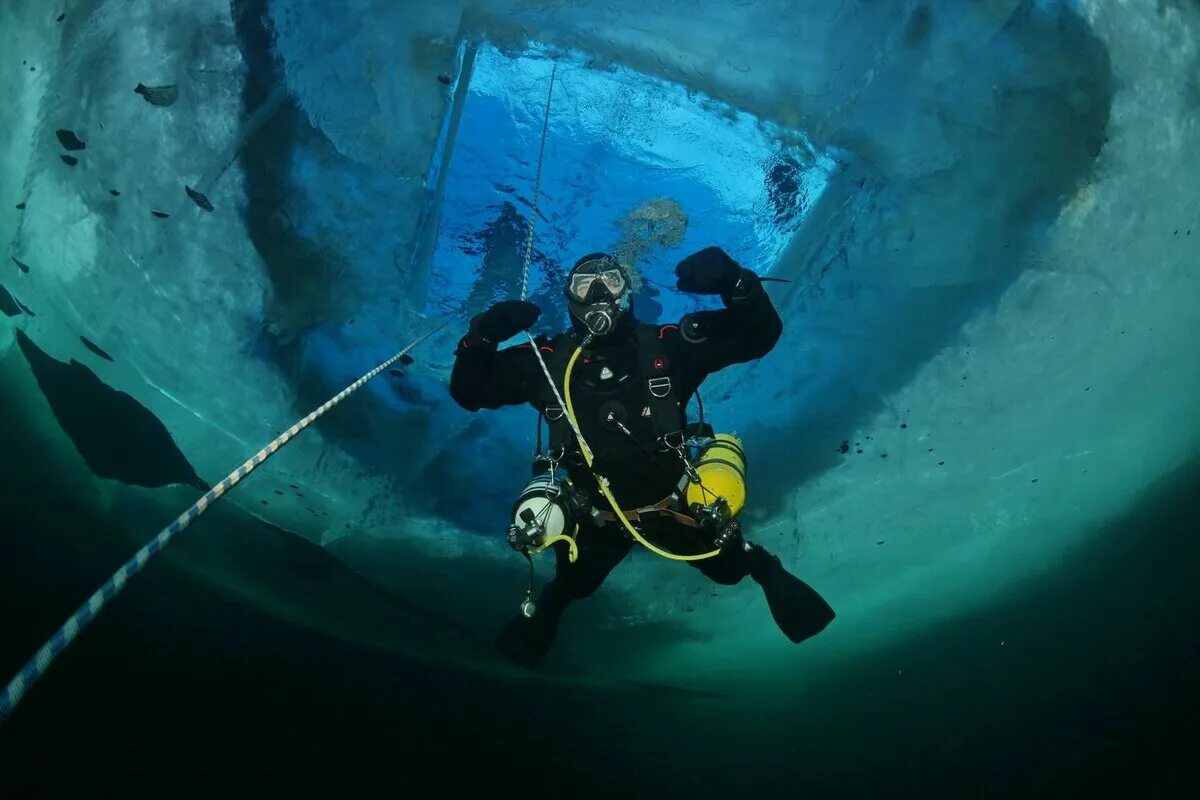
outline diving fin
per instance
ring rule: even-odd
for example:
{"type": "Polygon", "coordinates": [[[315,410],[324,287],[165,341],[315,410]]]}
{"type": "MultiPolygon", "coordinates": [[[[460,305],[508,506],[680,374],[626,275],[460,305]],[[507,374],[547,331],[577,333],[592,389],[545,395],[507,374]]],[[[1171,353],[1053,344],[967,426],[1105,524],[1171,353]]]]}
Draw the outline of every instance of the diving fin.
{"type": "Polygon", "coordinates": [[[816,635],[825,629],[835,617],[835,613],[825,600],[812,588],[784,568],[778,558],[757,545],[750,545],[749,550],[753,565],[750,576],[762,587],[772,616],[780,629],[793,643],[799,643],[816,635]]]}
{"type": "Polygon", "coordinates": [[[535,669],[541,664],[548,652],[556,636],[559,615],[540,610],[532,617],[526,617],[523,613],[519,613],[506,624],[497,637],[495,643],[500,650],[511,662],[531,670],[535,669]]]}

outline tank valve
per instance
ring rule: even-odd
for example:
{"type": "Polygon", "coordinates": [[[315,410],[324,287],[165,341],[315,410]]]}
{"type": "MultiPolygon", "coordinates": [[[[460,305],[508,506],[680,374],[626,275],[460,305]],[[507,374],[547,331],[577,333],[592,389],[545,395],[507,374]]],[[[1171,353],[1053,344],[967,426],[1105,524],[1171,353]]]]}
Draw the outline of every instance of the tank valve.
{"type": "Polygon", "coordinates": [[[724,498],[718,497],[714,503],[702,505],[694,503],[690,506],[689,511],[691,515],[698,523],[700,528],[713,536],[714,543],[718,549],[723,549],[740,539],[740,523],[735,519],[731,519],[729,504],[724,498]]]}

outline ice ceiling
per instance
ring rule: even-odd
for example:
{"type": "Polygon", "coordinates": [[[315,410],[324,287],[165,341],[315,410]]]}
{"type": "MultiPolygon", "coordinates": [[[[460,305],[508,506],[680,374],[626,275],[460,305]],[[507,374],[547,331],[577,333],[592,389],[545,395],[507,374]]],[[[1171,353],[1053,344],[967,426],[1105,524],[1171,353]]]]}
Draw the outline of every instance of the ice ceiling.
{"type": "MultiPolygon", "coordinates": [[[[956,615],[1068,564],[1074,546],[1198,448],[1200,151],[1200,10],[1194,3],[1018,0],[896,2],[765,0],[696,4],[657,0],[420,3],[181,0],[141,3],[96,0],[58,17],[39,3],[6,3],[0,15],[5,57],[0,64],[0,241],[6,242],[0,365],[35,417],[52,413],[13,333],[17,328],[54,360],[77,361],[154,413],[200,477],[213,482],[305,412],[434,324],[516,293],[548,76],[558,63],[533,264],[533,295],[561,320],[553,279],[577,255],[613,244],[621,217],[656,195],[679,201],[690,221],[684,246],[646,256],[639,313],[670,319],[695,303],[671,288],[671,266],[690,249],[720,243],[754,269],[792,282],[769,286],[787,326],[782,344],[761,363],[736,367],[705,384],[710,416],[745,435],[751,459],[750,529],[835,605],[840,619],[816,641],[795,649],[778,635],[754,586],[723,589],[714,597],[701,577],[641,553],[613,576],[603,596],[572,610],[556,659],[600,674],[727,690],[726,673],[765,679],[827,666],[956,615]],[[178,85],[178,101],[158,107],[131,91],[137,85],[178,85]],[[183,188],[201,187],[214,207],[208,213],[183,188]],[[69,151],[62,129],[87,146],[69,151]]],[[[369,638],[425,657],[495,667],[479,644],[521,599],[523,563],[502,545],[504,514],[526,468],[534,419],[528,409],[468,416],[445,393],[461,317],[398,374],[383,376],[257,473],[226,502],[310,541],[419,610],[414,625],[369,638]],[[452,620],[460,639],[419,623],[420,614],[452,620]]],[[[238,581],[236,552],[194,567],[287,616],[346,636],[365,636],[318,595],[302,603],[238,581]]],[[[108,475],[91,485],[96,502],[122,515],[131,496],[161,504],[162,519],[130,518],[147,538],[195,496],[191,487],[142,488],[108,475]]],[[[89,465],[61,431],[47,441],[83,474],[89,465]]]]}

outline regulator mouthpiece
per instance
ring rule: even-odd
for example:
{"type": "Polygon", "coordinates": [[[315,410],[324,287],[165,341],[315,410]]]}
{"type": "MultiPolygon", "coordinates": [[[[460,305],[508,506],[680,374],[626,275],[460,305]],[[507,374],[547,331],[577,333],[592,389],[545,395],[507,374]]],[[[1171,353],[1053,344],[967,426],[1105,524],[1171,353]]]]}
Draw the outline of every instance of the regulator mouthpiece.
{"type": "Polygon", "coordinates": [[[602,337],[608,334],[615,326],[617,319],[617,309],[609,304],[597,304],[588,308],[584,316],[583,322],[589,332],[596,337],[602,337]]]}

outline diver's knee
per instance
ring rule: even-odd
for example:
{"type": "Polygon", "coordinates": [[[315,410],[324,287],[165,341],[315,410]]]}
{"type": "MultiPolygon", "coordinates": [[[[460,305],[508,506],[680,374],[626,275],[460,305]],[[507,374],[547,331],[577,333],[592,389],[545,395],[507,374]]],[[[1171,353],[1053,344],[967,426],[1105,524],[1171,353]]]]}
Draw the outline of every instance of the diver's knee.
{"type": "Polygon", "coordinates": [[[601,579],[575,583],[570,587],[571,599],[576,600],[581,600],[591,596],[597,592],[603,584],[605,580],[601,579]]]}

